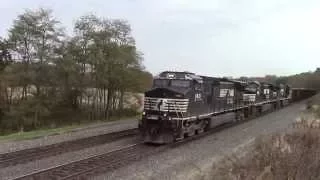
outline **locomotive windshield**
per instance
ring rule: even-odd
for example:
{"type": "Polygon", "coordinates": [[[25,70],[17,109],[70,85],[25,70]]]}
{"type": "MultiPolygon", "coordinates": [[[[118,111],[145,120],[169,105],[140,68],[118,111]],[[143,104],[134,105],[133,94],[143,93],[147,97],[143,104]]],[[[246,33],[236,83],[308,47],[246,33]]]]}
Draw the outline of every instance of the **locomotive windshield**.
{"type": "Polygon", "coordinates": [[[181,87],[185,88],[190,87],[191,81],[187,80],[171,80],[171,86],[174,87],[181,87]]]}
{"type": "Polygon", "coordinates": [[[153,86],[156,87],[176,87],[187,88],[191,86],[191,81],[189,80],[170,79],[155,79],[153,83],[153,86]]]}
{"type": "Polygon", "coordinates": [[[167,87],[169,84],[169,80],[167,79],[155,79],[153,83],[153,86],[156,87],[167,87]]]}

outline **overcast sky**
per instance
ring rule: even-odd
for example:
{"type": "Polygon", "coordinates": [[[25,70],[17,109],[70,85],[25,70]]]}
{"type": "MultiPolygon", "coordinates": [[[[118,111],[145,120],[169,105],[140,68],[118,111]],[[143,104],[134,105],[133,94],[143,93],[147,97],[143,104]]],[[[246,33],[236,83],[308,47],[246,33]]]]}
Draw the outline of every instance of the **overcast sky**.
{"type": "Polygon", "coordinates": [[[147,70],[155,74],[165,70],[185,70],[205,75],[218,76],[262,76],[266,74],[287,75],[313,70],[320,66],[320,0],[315,0],[0,0],[1,4],[0,11],[0,36],[6,36],[7,31],[18,14],[23,13],[25,9],[32,9],[41,7],[53,9],[55,18],[59,19],[71,35],[73,23],[79,16],[90,13],[103,17],[127,19],[131,25],[138,49],[144,53],[144,64],[147,70]]]}

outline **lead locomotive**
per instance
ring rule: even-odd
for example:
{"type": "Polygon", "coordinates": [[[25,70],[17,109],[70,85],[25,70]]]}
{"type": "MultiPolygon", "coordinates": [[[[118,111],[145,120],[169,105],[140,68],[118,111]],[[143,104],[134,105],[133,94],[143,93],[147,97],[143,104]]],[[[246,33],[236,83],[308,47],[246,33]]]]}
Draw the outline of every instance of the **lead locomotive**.
{"type": "Polygon", "coordinates": [[[241,120],[248,116],[258,114],[270,109],[287,104],[289,92],[289,87],[285,86],[277,87],[266,83],[252,82],[248,83],[244,82],[231,80],[224,78],[217,78],[201,76],[188,72],[171,72],[167,71],[154,78],[152,90],[145,92],[144,109],[141,121],[139,123],[139,128],[144,141],[145,142],[162,144],[171,142],[182,139],[187,136],[201,133],[209,129],[225,123],[241,120]]]}

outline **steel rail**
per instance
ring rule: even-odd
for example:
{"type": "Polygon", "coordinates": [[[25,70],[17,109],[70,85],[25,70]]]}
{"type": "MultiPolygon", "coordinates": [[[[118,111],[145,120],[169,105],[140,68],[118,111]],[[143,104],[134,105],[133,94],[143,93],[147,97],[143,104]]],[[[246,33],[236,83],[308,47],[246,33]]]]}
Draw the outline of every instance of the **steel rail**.
{"type": "Polygon", "coordinates": [[[83,149],[110,142],[124,138],[130,136],[134,136],[138,134],[138,128],[133,128],[135,129],[130,129],[106,134],[93,136],[79,139],[70,141],[67,141],[50,145],[32,148],[17,151],[6,153],[0,154],[0,167],[6,167],[24,163],[34,160],[36,160],[52,156],[63,153],[80,150],[83,149]]]}

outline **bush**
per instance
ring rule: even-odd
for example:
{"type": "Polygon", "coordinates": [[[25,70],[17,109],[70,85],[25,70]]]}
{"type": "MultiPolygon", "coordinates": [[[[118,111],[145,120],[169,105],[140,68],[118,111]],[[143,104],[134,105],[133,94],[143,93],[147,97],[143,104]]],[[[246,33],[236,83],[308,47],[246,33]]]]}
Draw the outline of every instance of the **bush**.
{"type": "Polygon", "coordinates": [[[253,153],[248,153],[251,155],[241,158],[237,158],[237,156],[233,156],[225,158],[224,163],[218,170],[214,177],[221,179],[235,179],[239,180],[256,179],[262,180],[305,179],[320,179],[320,133],[316,131],[306,130],[300,130],[285,134],[278,134],[261,138],[255,142],[254,146],[253,153]]]}
{"type": "Polygon", "coordinates": [[[127,117],[136,116],[140,114],[136,109],[130,108],[123,108],[125,109],[120,110],[122,109],[113,110],[111,113],[111,116],[118,117],[127,117]]]}

